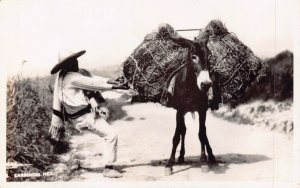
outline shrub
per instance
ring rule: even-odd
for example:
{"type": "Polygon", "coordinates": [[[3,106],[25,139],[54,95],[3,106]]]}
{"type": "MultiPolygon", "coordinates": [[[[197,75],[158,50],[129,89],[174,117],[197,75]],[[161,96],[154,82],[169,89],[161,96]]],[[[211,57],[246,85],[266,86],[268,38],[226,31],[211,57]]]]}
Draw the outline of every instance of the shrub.
{"type": "MultiPolygon", "coordinates": [[[[37,82],[33,82],[29,79],[21,79],[18,77],[9,79],[7,86],[7,151],[7,156],[6,160],[9,162],[17,162],[27,164],[31,164],[33,169],[30,169],[30,172],[42,172],[48,169],[52,163],[56,161],[56,157],[52,155],[50,143],[47,140],[48,130],[50,123],[50,115],[47,111],[35,87],[38,86],[37,82]]],[[[28,168],[25,168],[24,171],[28,171],[28,168]]]]}
{"type": "Polygon", "coordinates": [[[243,102],[256,99],[261,99],[265,100],[269,99],[273,99],[277,101],[280,101],[293,98],[293,54],[289,51],[285,51],[280,53],[273,58],[265,59],[263,63],[264,67],[264,70],[262,74],[259,79],[253,82],[250,87],[248,87],[244,96],[243,97],[243,102]]]}

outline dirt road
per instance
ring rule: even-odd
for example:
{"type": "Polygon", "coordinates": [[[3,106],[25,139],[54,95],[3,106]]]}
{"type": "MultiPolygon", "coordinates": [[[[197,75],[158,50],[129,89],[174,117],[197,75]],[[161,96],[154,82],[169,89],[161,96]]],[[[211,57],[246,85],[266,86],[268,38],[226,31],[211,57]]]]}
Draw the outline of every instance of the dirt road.
{"type": "MultiPolygon", "coordinates": [[[[73,136],[71,141],[72,150],[67,154],[63,156],[64,160],[77,159],[81,167],[69,180],[74,181],[82,180],[89,181],[191,181],[244,181],[267,182],[275,182],[288,183],[292,181],[292,139],[283,134],[245,125],[239,125],[214,117],[209,110],[207,117],[207,133],[214,153],[219,163],[208,170],[210,172],[203,172],[199,161],[200,149],[200,144],[198,138],[198,115],[193,119],[191,114],[186,115],[187,134],[186,135],[186,163],[183,165],[174,165],[174,174],[170,176],[165,176],[164,171],[165,164],[170,155],[172,144],[172,139],[175,129],[175,110],[163,107],[158,104],[149,103],[147,104],[122,105],[122,109],[125,113],[124,117],[111,123],[117,130],[119,136],[118,159],[117,166],[123,173],[124,177],[120,179],[111,179],[103,178],[102,174],[103,166],[101,162],[103,141],[96,136],[90,133],[86,133],[73,136]]],[[[117,93],[116,98],[120,97],[117,93]]]]}

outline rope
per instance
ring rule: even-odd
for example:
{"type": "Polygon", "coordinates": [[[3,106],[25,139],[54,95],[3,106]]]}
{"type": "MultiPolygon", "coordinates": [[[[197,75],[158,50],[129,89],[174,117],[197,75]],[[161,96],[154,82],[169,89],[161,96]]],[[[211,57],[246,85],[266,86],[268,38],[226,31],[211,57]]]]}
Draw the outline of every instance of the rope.
{"type": "Polygon", "coordinates": [[[168,56],[169,52],[167,50],[162,44],[160,40],[158,40],[158,41],[161,46],[165,51],[167,54],[168,56]]]}
{"type": "Polygon", "coordinates": [[[141,74],[145,80],[145,81],[149,86],[150,84],[148,82],[148,80],[143,74],[141,70],[138,65],[138,61],[131,55],[128,57],[132,58],[135,63],[136,67],[136,71],[137,69],[141,74]]]}
{"type": "Polygon", "coordinates": [[[161,69],[163,72],[165,76],[166,74],[164,70],[156,60],[154,56],[148,48],[144,45],[143,46],[146,50],[151,56],[155,62],[161,69]]]}

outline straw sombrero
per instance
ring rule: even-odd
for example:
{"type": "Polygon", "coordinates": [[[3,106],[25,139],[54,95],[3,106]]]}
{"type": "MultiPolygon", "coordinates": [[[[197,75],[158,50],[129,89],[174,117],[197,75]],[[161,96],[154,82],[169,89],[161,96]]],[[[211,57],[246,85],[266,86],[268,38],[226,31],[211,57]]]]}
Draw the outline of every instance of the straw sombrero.
{"type": "Polygon", "coordinates": [[[68,51],[60,52],[59,54],[59,58],[58,56],[59,61],[58,64],[57,64],[52,68],[51,73],[51,74],[55,74],[56,73],[60,70],[64,68],[70,61],[68,60],[75,59],[76,59],[85,53],[87,52],[85,50],[81,50],[83,51],[80,51],[76,53],[75,53],[68,51]]]}

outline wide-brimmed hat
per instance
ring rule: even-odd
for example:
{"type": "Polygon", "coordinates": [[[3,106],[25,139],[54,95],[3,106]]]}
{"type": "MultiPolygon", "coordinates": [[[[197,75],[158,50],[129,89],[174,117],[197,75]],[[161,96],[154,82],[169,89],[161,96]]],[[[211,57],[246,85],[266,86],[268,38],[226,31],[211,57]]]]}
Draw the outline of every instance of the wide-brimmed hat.
{"type": "Polygon", "coordinates": [[[60,70],[67,66],[68,63],[73,61],[69,61],[69,60],[74,59],[76,59],[85,53],[87,52],[84,50],[74,53],[75,52],[67,51],[66,50],[64,51],[59,52],[58,57],[58,62],[59,60],[58,64],[57,64],[52,68],[51,73],[51,74],[55,74],[56,73],[60,70]]]}

